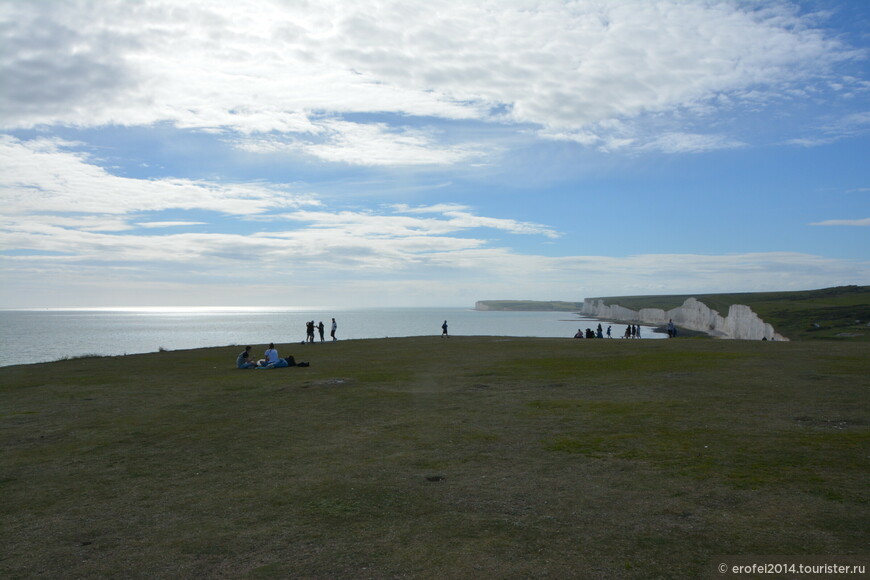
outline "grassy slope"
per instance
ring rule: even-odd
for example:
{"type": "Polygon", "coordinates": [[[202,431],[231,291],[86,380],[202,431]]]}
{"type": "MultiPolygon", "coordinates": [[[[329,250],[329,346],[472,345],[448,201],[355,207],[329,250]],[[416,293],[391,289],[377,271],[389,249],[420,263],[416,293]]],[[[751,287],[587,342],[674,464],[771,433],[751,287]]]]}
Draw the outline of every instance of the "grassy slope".
{"type": "Polygon", "coordinates": [[[585,340],[436,337],[351,341],[280,348],[313,366],[267,371],[231,369],[237,347],[0,368],[0,577],[469,578],[587,577],[606,578],[700,577],[716,554],[863,554],[868,546],[868,448],[870,444],[870,357],[865,343],[585,340]]]}
{"type": "Polygon", "coordinates": [[[790,292],[744,293],[695,295],[641,296],[610,297],[602,298],[606,304],[617,304],[635,310],[642,308],[660,308],[666,310],[680,306],[686,299],[693,296],[725,317],[731,304],[746,304],[766,322],[772,324],[777,331],[792,340],[816,339],[820,338],[827,339],[870,340],[870,329],[867,325],[870,320],[870,286],[845,286],[818,290],[790,292]]]}

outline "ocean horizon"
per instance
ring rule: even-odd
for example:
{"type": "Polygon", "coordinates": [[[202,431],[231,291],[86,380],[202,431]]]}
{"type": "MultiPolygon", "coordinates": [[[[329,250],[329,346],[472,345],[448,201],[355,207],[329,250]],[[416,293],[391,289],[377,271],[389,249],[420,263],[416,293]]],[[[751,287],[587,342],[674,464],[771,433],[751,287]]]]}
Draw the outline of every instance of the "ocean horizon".
{"type": "MultiPolygon", "coordinates": [[[[449,334],[468,336],[558,337],[571,338],[577,330],[611,325],[613,338],[621,338],[627,325],[587,318],[571,312],[525,311],[485,311],[456,307],[331,309],[318,307],[212,306],[208,307],[101,307],[0,309],[0,366],[37,363],[84,356],[116,356],[172,350],[251,345],[257,351],[273,341],[276,345],[301,345],[306,336],[305,323],[312,320],[325,326],[325,341],[329,341],[331,321],[335,318],[338,326],[337,339],[344,340],[440,335],[442,322],[447,321],[449,334]]],[[[667,336],[642,325],[642,338],[661,338],[667,336]]]]}

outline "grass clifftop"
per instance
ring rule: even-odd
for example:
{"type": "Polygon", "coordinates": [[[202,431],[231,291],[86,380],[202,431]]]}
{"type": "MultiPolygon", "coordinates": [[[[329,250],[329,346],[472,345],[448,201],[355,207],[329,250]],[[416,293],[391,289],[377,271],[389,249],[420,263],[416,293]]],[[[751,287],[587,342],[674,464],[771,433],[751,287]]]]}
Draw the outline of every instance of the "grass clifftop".
{"type": "Polygon", "coordinates": [[[845,343],[647,340],[641,341],[487,337],[422,337],[279,346],[280,353],[311,362],[311,367],[244,371],[232,368],[239,347],[72,360],[0,368],[0,578],[570,578],[637,579],[716,576],[717,554],[862,555],[870,541],[867,450],[870,445],[870,402],[865,395],[870,368],[866,345],[845,343]]]}
{"type": "Polygon", "coordinates": [[[706,294],[683,295],[599,297],[593,299],[602,300],[607,304],[616,304],[634,310],[645,308],[658,308],[667,310],[680,306],[686,299],[693,297],[723,315],[727,315],[729,307],[734,304],[743,304],[748,306],[766,322],[772,324],[777,331],[793,340],[828,339],[870,341],[870,286],[842,286],[817,290],[782,292],[706,294]]]}

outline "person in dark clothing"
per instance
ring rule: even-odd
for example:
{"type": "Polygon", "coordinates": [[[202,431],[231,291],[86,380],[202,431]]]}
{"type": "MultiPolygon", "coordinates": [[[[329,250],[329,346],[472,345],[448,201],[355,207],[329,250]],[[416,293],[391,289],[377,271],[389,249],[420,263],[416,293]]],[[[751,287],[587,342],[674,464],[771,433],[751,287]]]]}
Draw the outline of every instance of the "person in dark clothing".
{"type": "Polygon", "coordinates": [[[250,354],[251,346],[246,346],[244,351],[238,355],[236,360],[237,368],[242,369],[254,368],[257,366],[256,363],[250,360],[250,354]]]}

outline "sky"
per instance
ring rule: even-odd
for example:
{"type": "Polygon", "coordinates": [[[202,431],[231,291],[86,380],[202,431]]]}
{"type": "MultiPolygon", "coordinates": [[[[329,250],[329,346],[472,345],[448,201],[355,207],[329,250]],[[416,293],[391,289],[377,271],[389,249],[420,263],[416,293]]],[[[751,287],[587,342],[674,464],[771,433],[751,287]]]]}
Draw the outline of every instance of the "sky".
{"type": "Polygon", "coordinates": [[[385,307],[472,306],[477,299],[574,300],[602,296],[801,290],[870,282],[870,3],[863,0],[796,1],[678,0],[428,0],[424,2],[373,0],[190,0],[0,0],[0,308],[131,306],[385,307]]]}

